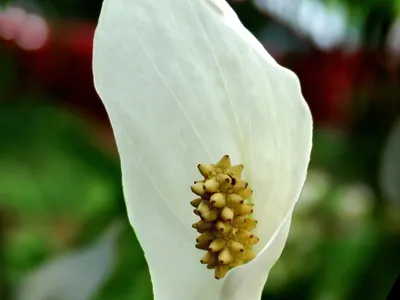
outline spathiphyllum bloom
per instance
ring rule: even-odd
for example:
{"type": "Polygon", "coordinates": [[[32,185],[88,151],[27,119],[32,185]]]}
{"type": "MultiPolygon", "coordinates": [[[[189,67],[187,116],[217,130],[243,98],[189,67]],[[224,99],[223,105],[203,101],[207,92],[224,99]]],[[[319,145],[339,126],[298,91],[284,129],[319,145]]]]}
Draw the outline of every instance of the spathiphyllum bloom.
{"type": "Polygon", "coordinates": [[[95,85],[109,115],[115,136],[121,161],[124,192],[130,221],[144,250],[150,271],[155,299],[188,300],[252,300],[259,299],[270,270],[281,254],[288,234],[292,213],[304,183],[311,149],[312,122],[309,110],[302,96],[298,79],[292,72],[278,65],[257,40],[243,26],[229,5],[223,0],[105,0],[96,32],[94,44],[94,73],[95,85]]]}

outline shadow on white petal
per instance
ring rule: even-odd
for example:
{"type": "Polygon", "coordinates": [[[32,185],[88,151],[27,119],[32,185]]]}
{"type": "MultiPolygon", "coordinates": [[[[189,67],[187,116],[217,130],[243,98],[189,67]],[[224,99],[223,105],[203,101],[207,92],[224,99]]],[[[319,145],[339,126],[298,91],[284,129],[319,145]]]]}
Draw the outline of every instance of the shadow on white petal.
{"type": "Polygon", "coordinates": [[[278,230],[276,235],[272,238],[268,244],[258,256],[252,261],[247,264],[237,268],[228,273],[227,277],[224,282],[219,300],[260,300],[267,279],[270,271],[273,266],[279,258],[282,252],[288,236],[291,220],[291,213],[287,219],[278,230]]]}

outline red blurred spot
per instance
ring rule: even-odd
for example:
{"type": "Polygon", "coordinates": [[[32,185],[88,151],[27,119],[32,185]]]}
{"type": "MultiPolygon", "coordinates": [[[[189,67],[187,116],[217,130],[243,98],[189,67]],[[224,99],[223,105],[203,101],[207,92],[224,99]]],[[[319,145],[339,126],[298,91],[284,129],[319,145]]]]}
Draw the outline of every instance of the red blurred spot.
{"type": "Polygon", "coordinates": [[[21,26],[25,21],[27,14],[23,9],[14,7],[11,7],[4,11],[5,12],[0,13],[0,37],[1,37],[6,40],[10,40],[14,39],[18,32],[21,26]]]}
{"type": "Polygon", "coordinates": [[[14,39],[17,44],[22,48],[26,50],[36,50],[44,46],[48,38],[49,34],[49,29],[47,24],[43,18],[37,15],[29,14],[26,19],[24,23],[20,27],[18,32],[14,39]]]}
{"type": "Polygon", "coordinates": [[[10,7],[0,14],[0,38],[7,40],[13,40],[20,47],[25,50],[37,50],[44,46],[49,36],[49,28],[46,22],[42,17],[33,14],[29,14],[20,8],[14,7],[10,7]]]}

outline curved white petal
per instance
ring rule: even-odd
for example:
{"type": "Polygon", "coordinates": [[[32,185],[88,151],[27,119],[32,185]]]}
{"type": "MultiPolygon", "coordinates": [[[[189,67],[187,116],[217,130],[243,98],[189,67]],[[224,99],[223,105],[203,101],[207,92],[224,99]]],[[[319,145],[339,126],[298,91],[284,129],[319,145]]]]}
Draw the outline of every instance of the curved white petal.
{"type": "Polygon", "coordinates": [[[399,157],[400,149],[400,120],[398,120],[395,125],[390,134],[388,140],[386,144],[383,152],[380,170],[380,185],[383,192],[388,199],[395,203],[400,204],[400,161],[399,157]]]}
{"type": "Polygon", "coordinates": [[[238,268],[228,274],[220,295],[220,300],[231,300],[254,299],[261,299],[262,292],[270,270],[280,256],[281,254],[287,239],[291,222],[290,218],[279,227],[274,236],[265,247],[256,259],[244,266],[238,268]]]}
{"type": "Polygon", "coordinates": [[[117,241],[120,235],[122,227],[122,223],[118,221],[110,226],[94,243],[83,249],[62,255],[46,263],[30,273],[24,278],[18,286],[14,296],[14,300],[39,300],[48,299],[71,300],[88,300],[92,298],[100,286],[107,278],[115,263],[117,251],[117,241]]]}
{"type": "Polygon", "coordinates": [[[150,269],[155,299],[225,299],[231,290],[230,299],[236,299],[234,295],[246,295],[246,300],[258,299],[270,268],[279,256],[285,242],[292,212],[305,179],[311,147],[312,120],[301,93],[298,79],[293,73],[279,66],[248,31],[242,25],[224,0],[105,0],[95,37],[94,48],[94,64],[95,86],[107,109],[115,135],[121,160],[124,191],[129,217],[144,250],[150,269]],[[255,215],[259,222],[258,234],[261,240],[258,248],[259,254],[257,258],[245,266],[232,270],[224,280],[216,281],[212,273],[199,263],[202,253],[194,247],[196,232],[190,227],[197,219],[188,203],[193,197],[189,187],[198,178],[197,163],[216,163],[225,154],[229,154],[233,162],[245,164],[245,176],[254,191],[255,215]],[[236,284],[244,275],[248,278],[251,289],[236,284]]]}

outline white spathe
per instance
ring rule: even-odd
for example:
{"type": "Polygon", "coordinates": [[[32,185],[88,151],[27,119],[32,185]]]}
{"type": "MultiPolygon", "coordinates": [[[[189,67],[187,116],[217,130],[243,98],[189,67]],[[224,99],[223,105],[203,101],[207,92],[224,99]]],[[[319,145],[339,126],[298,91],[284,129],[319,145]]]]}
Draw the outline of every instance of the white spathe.
{"type": "Polygon", "coordinates": [[[308,107],[302,96],[298,79],[292,72],[278,65],[262,46],[243,26],[225,0],[105,0],[94,39],[94,74],[95,86],[109,115],[115,136],[121,161],[125,199],[130,221],[144,250],[149,267],[155,300],[223,300],[259,300],[269,271],[281,254],[288,234],[292,212],[305,180],[311,148],[312,120],[308,107]],[[234,269],[222,280],[216,280],[213,273],[198,262],[205,253],[195,248],[196,231],[190,225],[198,220],[189,203],[194,197],[189,186],[201,177],[197,169],[198,163],[216,163],[225,154],[230,155],[233,164],[245,164],[244,177],[254,191],[255,217],[259,222],[255,234],[261,238],[256,248],[258,255],[252,262],[234,269]]]}

